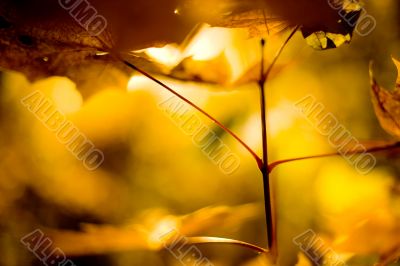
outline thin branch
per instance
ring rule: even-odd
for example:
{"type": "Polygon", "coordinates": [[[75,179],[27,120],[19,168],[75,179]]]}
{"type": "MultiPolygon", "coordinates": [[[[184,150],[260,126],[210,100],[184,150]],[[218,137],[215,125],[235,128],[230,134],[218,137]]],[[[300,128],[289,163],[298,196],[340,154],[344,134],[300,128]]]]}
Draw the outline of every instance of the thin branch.
{"type": "Polygon", "coordinates": [[[105,42],[102,38],[96,37],[103,45],[109,49],[109,53],[118,60],[122,62],[127,66],[132,69],[140,73],[151,80],[158,84],[182,100],[197,110],[212,121],[218,126],[238,141],[254,158],[260,170],[262,166],[262,159],[242,140],[233,132],[209,114],[194,103],[178,93],[167,85],[162,82],[150,74],[124,59],[120,55],[113,51],[112,47],[105,42]]]}
{"type": "Polygon", "coordinates": [[[268,168],[268,148],[266,118],[266,107],[265,86],[264,63],[264,55],[265,41],[263,38],[261,41],[261,70],[259,84],[258,82],[260,93],[260,108],[262,132],[262,150],[263,164],[261,170],[263,176],[263,180],[264,202],[266,219],[267,233],[267,241],[269,250],[273,251],[275,247],[275,243],[274,238],[275,235],[274,220],[272,208],[272,197],[271,193],[269,173],[268,168]]]}
{"type": "Polygon", "coordinates": [[[273,68],[280,56],[286,46],[291,39],[297,31],[298,30],[300,26],[296,26],[288,37],[283,44],[282,44],[280,48],[275,55],[273,60],[267,70],[265,74],[264,75],[264,82],[266,82],[267,81],[270,74],[273,68]]]}
{"type": "MultiPolygon", "coordinates": [[[[289,159],[281,160],[274,162],[268,165],[268,171],[271,173],[275,168],[276,167],[282,164],[283,164],[296,161],[300,161],[309,159],[322,158],[342,155],[338,152],[332,152],[334,153],[329,153],[325,154],[310,156],[301,157],[289,159]]],[[[383,151],[398,148],[400,148],[400,142],[396,142],[391,144],[383,146],[380,146],[369,148],[365,150],[356,150],[350,151],[346,154],[352,154],[371,153],[383,151]]]]}
{"type": "Polygon", "coordinates": [[[123,63],[132,69],[140,73],[156,83],[166,89],[173,94],[194,108],[208,118],[238,141],[245,149],[249,151],[256,161],[260,169],[262,165],[262,161],[260,157],[242,140],[233,132],[205,111],[191,101],[186,98],[178,93],[170,87],[154,77],[150,74],[141,69],[129,62],[121,58],[119,58],[123,63]]]}
{"type": "Polygon", "coordinates": [[[248,248],[259,253],[266,253],[270,252],[268,250],[258,246],[245,242],[237,240],[215,237],[185,237],[186,243],[185,241],[185,245],[189,245],[208,244],[220,244],[235,245],[243,247],[248,248]]]}
{"type": "Polygon", "coordinates": [[[267,233],[268,249],[272,252],[272,256],[276,256],[276,224],[275,217],[273,209],[273,199],[271,191],[271,184],[269,174],[270,172],[268,166],[268,149],[267,126],[267,106],[265,92],[265,85],[270,73],[280,56],[286,46],[295,33],[299,29],[296,27],[290,34],[277,52],[266,72],[264,72],[264,55],[265,41],[263,38],[261,41],[261,68],[260,79],[258,83],[260,92],[261,123],[262,129],[262,148],[263,152],[262,156],[263,158],[261,171],[263,176],[263,187],[264,193],[265,211],[267,226],[267,233]]]}

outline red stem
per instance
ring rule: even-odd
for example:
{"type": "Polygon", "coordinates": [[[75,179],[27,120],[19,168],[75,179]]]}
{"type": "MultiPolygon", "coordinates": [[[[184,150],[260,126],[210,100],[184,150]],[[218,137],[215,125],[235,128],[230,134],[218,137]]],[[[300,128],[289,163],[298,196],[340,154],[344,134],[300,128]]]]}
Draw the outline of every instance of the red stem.
{"type": "MultiPolygon", "coordinates": [[[[330,153],[318,155],[308,156],[295,158],[287,159],[276,161],[268,165],[268,170],[270,173],[279,165],[291,162],[304,160],[311,159],[328,157],[342,155],[338,152],[332,152],[334,153],[330,153]]],[[[364,150],[359,150],[349,151],[348,154],[358,154],[367,152],[369,153],[376,152],[393,149],[396,148],[400,148],[400,142],[396,142],[388,145],[374,147],[364,150]]]]}
{"type": "Polygon", "coordinates": [[[256,161],[258,165],[258,166],[261,170],[263,164],[261,158],[243,141],[233,132],[205,111],[199,107],[191,101],[186,98],[178,93],[170,87],[157,79],[148,73],[129,62],[125,60],[120,58],[121,61],[126,65],[132,69],[140,73],[161,86],[194,108],[204,115],[229,134],[239,142],[245,149],[249,151],[256,161]]]}

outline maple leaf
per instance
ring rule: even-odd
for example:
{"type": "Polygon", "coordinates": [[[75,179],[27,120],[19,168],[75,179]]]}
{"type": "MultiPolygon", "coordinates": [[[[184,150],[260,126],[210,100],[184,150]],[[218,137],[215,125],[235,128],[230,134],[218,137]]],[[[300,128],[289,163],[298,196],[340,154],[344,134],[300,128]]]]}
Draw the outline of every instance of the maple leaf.
{"type": "MultiPolygon", "coordinates": [[[[110,50],[119,54],[151,47],[160,47],[168,43],[184,43],[185,38],[190,40],[190,32],[197,23],[208,23],[213,26],[228,28],[243,28],[248,30],[250,37],[270,36],[300,24],[304,36],[309,44],[316,49],[326,49],[335,47],[350,41],[353,28],[348,26],[344,21],[338,23],[338,10],[333,9],[323,0],[305,1],[264,1],[224,0],[220,1],[178,0],[163,2],[156,0],[139,0],[133,3],[127,0],[110,1],[94,0],[89,2],[107,21],[107,27],[101,35],[93,37],[71,16],[69,11],[62,8],[57,1],[43,0],[33,2],[26,0],[15,1],[5,0],[0,3],[0,66],[6,69],[22,72],[31,80],[58,75],[67,77],[76,82],[81,91],[91,91],[95,87],[119,84],[124,88],[132,71],[117,59],[109,54],[110,50]],[[94,85],[93,80],[97,81],[94,85]]],[[[165,65],[152,60],[140,53],[130,54],[129,61],[144,71],[189,80],[225,84],[228,80],[206,75],[194,73],[190,70],[174,69],[173,74],[165,65]]],[[[237,77],[242,82],[253,81],[242,77],[237,77]]],[[[343,5],[344,1],[339,1],[338,5],[343,5]]],[[[225,64],[218,61],[214,65],[225,64]]],[[[189,64],[196,68],[197,64],[189,64]]],[[[188,66],[186,60],[183,65],[188,66]]]]}
{"type": "MultiPolygon", "coordinates": [[[[397,138],[400,138],[400,75],[399,75],[397,79],[395,88],[393,91],[389,91],[383,88],[379,85],[374,77],[371,63],[370,68],[371,88],[373,106],[378,119],[383,129],[388,133],[397,138]]],[[[400,62],[394,58],[392,59],[398,70],[399,74],[400,74],[400,62]]]]}
{"type": "MultiPolygon", "coordinates": [[[[53,1],[42,0],[36,4],[22,2],[22,7],[16,3],[4,1],[0,5],[0,66],[6,69],[15,70],[23,73],[31,80],[35,80],[50,76],[65,76],[75,81],[80,89],[119,84],[125,86],[132,71],[121,62],[106,53],[115,43],[119,36],[108,31],[103,32],[99,37],[92,36],[69,16],[68,12],[62,9],[53,1]],[[50,9],[49,15],[41,16],[40,8],[44,6],[50,9]],[[39,12],[34,15],[28,14],[26,10],[33,12],[39,12]],[[107,70],[106,77],[102,75],[107,70]]],[[[129,60],[148,72],[163,73],[162,67],[155,62],[151,62],[144,57],[131,56],[129,60]]],[[[136,38],[136,43],[129,43],[133,47],[142,47],[142,42],[148,42],[148,40],[140,40],[136,38]]],[[[125,45],[124,40],[120,46],[125,45]]]]}
{"type": "MultiPolygon", "coordinates": [[[[132,17],[134,13],[143,12],[146,1],[135,2],[134,9],[121,7],[129,6],[129,1],[119,1],[118,7],[110,8],[106,2],[98,0],[91,1],[91,5],[98,7],[98,12],[107,16],[108,28],[98,36],[92,36],[65,10],[59,6],[58,1],[41,0],[34,2],[23,0],[17,2],[8,0],[0,2],[0,66],[5,69],[18,71],[23,73],[31,80],[35,80],[50,76],[65,76],[76,82],[80,88],[85,86],[92,87],[117,84],[123,82],[125,87],[132,70],[108,53],[111,47],[119,52],[128,51],[180,40],[177,29],[172,35],[160,34],[166,29],[160,27],[161,23],[165,27],[174,27],[177,22],[170,19],[168,23],[155,19],[162,13],[164,6],[158,11],[152,8],[153,14],[149,13],[147,17],[142,16],[124,24],[125,20],[132,17]],[[107,69],[107,77],[101,79],[97,84],[93,84],[93,80],[99,79],[107,69]],[[144,26],[153,29],[158,28],[158,31],[143,31],[144,26]],[[86,84],[89,79],[92,84],[86,84]]],[[[130,61],[142,69],[151,72],[163,74],[162,66],[143,57],[135,56],[130,56],[130,61]]],[[[183,29],[184,33],[179,33],[183,39],[187,32],[183,29]]]]}
{"type": "MultiPolygon", "coordinates": [[[[217,9],[212,12],[212,17],[205,16],[204,20],[214,26],[233,28],[248,28],[250,38],[275,34],[300,25],[303,36],[311,47],[318,50],[322,50],[339,47],[343,44],[351,41],[353,32],[361,13],[362,9],[360,1],[354,0],[315,0],[311,1],[307,0],[291,1],[253,1],[250,5],[247,1],[241,0],[233,0],[229,1],[222,1],[217,9]]],[[[216,5],[215,1],[207,0],[205,6],[202,2],[204,9],[211,6],[216,5]]],[[[200,0],[188,0],[192,5],[200,0]]]]}
{"type": "Polygon", "coordinates": [[[362,7],[358,1],[349,1],[346,0],[342,1],[328,1],[329,4],[335,12],[326,20],[321,23],[321,21],[310,25],[303,25],[302,29],[302,33],[308,44],[316,50],[323,50],[332,48],[336,48],[351,41],[354,30],[362,11],[362,7]]]}

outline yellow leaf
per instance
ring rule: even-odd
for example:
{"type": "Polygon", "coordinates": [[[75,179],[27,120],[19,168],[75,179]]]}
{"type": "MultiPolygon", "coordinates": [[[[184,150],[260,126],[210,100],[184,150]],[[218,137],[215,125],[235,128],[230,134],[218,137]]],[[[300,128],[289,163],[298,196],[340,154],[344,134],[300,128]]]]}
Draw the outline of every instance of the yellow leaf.
{"type": "MultiPolygon", "coordinates": [[[[375,112],[381,125],[384,130],[395,137],[400,138],[400,76],[398,77],[394,91],[389,91],[379,86],[373,75],[372,68],[370,66],[370,74],[372,90],[372,100],[375,112]]],[[[393,60],[399,72],[400,72],[400,62],[393,58],[393,60]]]]}

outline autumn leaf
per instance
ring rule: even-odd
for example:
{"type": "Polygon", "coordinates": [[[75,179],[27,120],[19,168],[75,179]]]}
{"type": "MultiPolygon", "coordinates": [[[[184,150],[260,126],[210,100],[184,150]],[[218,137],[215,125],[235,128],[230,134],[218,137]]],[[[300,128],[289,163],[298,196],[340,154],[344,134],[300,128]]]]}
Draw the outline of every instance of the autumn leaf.
{"type": "MultiPolygon", "coordinates": [[[[37,10],[37,14],[26,14],[26,9],[19,7],[16,3],[4,1],[0,5],[0,66],[5,69],[14,70],[24,73],[30,81],[52,76],[65,76],[71,79],[77,84],[81,91],[92,91],[107,86],[114,86],[118,84],[125,87],[132,70],[108,54],[109,47],[113,46],[118,36],[112,35],[108,30],[98,37],[90,36],[66,11],[57,6],[55,2],[51,3],[45,1],[33,4],[25,3],[28,7],[32,7],[31,11],[37,10]],[[50,15],[42,15],[38,7],[42,5],[47,7],[54,12],[50,15]]],[[[144,57],[130,56],[130,61],[148,72],[164,73],[161,68],[156,62],[151,62],[144,57]]],[[[140,42],[131,46],[141,46],[140,42]]],[[[84,92],[84,97],[88,94],[84,92]]]]}
{"type": "Polygon", "coordinates": [[[310,46],[317,50],[324,50],[332,48],[336,48],[351,41],[354,29],[361,14],[362,8],[358,1],[345,1],[337,1],[333,3],[328,1],[335,13],[331,18],[322,23],[318,23],[311,25],[304,25],[301,30],[304,37],[310,46]]]}
{"type": "Polygon", "coordinates": [[[254,219],[261,210],[260,206],[252,203],[233,207],[221,206],[204,208],[189,214],[180,216],[169,214],[167,211],[159,209],[148,210],[136,217],[131,223],[120,226],[84,224],[81,227],[81,231],[45,229],[45,231],[54,241],[53,245],[60,248],[68,255],[74,256],[96,254],[104,254],[112,252],[131,250],[160,250],[167,242],[172,233],[176,233],[184,237],[195,236],[211,230],[216,227],[233,228],[254,219]]]}
{"type": "MultiPolygon", "coordinates": [[[[371,89],[372,96],[372,100],[375,112],[380,123],[383,129],[390,134],[396,138],[400,138],[400,74],[397,78],[395,89],[393,91],[389,91],[379,86],[377,82],[374,77],[371,63],[370,70],[370,74],[372,90],[371,89]]],[[[400,62],[393,58],[393,61],[397,68],[400,73],[400,62]]]]}
{"type": "Polygon", "coordinates": [[[213,22],[212,25],[215,26],[229,28],[248,28],[248,36],[250,37],[272,36],[283,32],[291,27],[296,26],[281,18],[279,18],[272,15],[268,15],[267,11],[263,9],[256,9],[258,10],[253,10],[236,13],[230,15],[213,22]]]}
{"type": "MultiPolygon", "coordinates": [[[[250,3],[242,0],[202,1],[200,6],[198,0],[178,0],[161,4],[156,0],[147,1],[143,0],[132,3],[126,0],[120,0],[115,4],[108,1],[94,0],[89,3],[107,19],[107,29],[98,37],[90,36],[70,15],[68,11],[61,8],[58,2],[47,0],[32,2],[25,0],[17,2],[8,0],[0,3],[0,50],[2,54],[0,66],[6,69],[22,72],[31,80],[57,75],[69,77],[83,90],[88,87],[99,87],[119,83],[125,86],[132,71],[107,53],[111,48],[119,53],[131,52],[150,47],[160,47],[168,43],[186,43],[191,40],[190,32],[196,24],[205,22],[215,27],[248,29],[249,37],[270,36],[300,24],[302,32],[308,43],[316,49],[334,48],[350,41],[353,28],[348,26],[344,20],[338,23],[339,13],[322,0],[310,2],[306,1],[255,1],[250,3]],[[88,84],[87,80],[97,80],[96,84],[88,84]]],[[[218,77],[204,77],[203,73],[197,73],[186,68],[188,64],[197,68],[197,64],[190,63],[190,57],[182,58],[178,69],[169,69],[162,63],[152,60],[140,52],[128,55],[130,62],[148,72],[191,81],[227,84],[229,79],[218,77]]],[[[254,80],[239,76],[240,83],[254,80]]],[[[223,61],[214,61],[213,65],[224,65],[223,61]]]]}
{"type": "MultiPolygon", "coordinates": [[[[152,11],[146,13],[148,1],[136,1],[134,5],[128,1],[119,1],[119,5],[111,6],[109,2],[97,0],[91,1],[91,5],[95,6],[98,12],[107,17],[107,29],[98,36],[92,36],[65,10],[55,1],[44,0],[33,2],[25,1],[1,1],[0,6],[0,67],[10,70],[15,70],[23,73],[31,80],[35,80],[50,76],[65,76],[73,80],[81,90],[90,89],[120,84],[125,88],[132,71],[127,67],[108,53],[111,48],[122,53],[130,51],[177,41],[182,41],[194,24],[181,22],[169,9],[174,3],[161,6],[157,9],[152,6],[152,11]],[[174,28],[174,32],[166,33],[166,28],[174,28]],[[160,22],[164,18],[162,24],[165,28],[160,27],[160,22]],[[167,10],[171,14],[166,17],[167,10]],[[137,13],[143,13],[139,17],[137,13]],[[134,8],[123,8],[131,6],[134,8]],[[181,27],[176,26],[181,23],[181,27]],[[146,31],[142,30],[147,27],[146,31]]],[[[160,64],[150,61],[145,57],[130,55],[130,61],[145,71],[161,74],[165,74],[160,64]]]]}
{"type": "MultiPolygon", "coordinates": [[[[249,37],[256,37],[273,35],[297,26],[301,26],[301,31],[308,45],[317,50],[324,50],[338,47],[351,41],[354,28],[355,28],[362,9],[361,3],[355,0],[321,1],[308,1],[304,0],[300,1],[256,1],[251,7],[242,0],[231,1],[230,10],[225,10],[224,16],[216,16],[206,22],[214,26],[233,28],[247,28],[249,32],[249,37]]],[[[191,0],[193,3],[197,0],[191,0]]]]}

